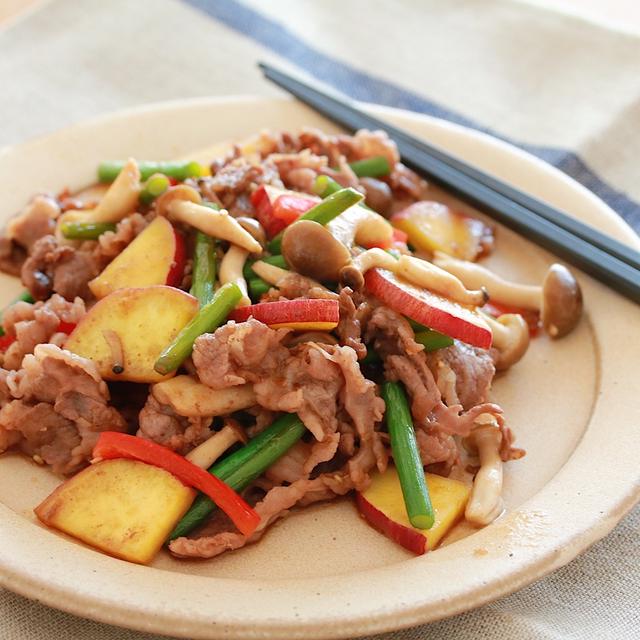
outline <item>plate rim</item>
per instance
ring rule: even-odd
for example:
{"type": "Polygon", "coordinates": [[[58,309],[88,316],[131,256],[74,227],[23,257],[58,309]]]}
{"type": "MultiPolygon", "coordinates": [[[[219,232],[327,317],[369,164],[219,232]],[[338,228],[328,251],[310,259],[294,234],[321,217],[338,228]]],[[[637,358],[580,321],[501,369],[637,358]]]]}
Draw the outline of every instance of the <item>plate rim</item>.
{"type": "MultiPolygon", "coordinates": [[[[421,606],[415,603],[405,603],[376,612],[375,617],[361,615],[357,618],[331,620],[330,615],[306,625],[302,620],[274,618],[266,621],[256,631],[255,620],[244,623],[236,619],[212,628],[210,619],[185,623],[172,611],[156,612],[146,611],[146,619],[131,619],[140,609],[112,601],[107,607],[99,595],[79,593],[57,585],[53,588],[36,575],[26,574],[0,548],[0,584],[13,591],[76,615],[148,632],[177,634],[206,638],[215,637],[242,638],[251,637],[274,638],[347,637],[356,634],[377,633],[411,626],[430,621],[456,614],[469,608],[458,595],[456,603],[436,602],[421,606]],[[441,607],[434,615],[434,603],[441,607]]],[[[525,586],[564,564],[608,533],[640,498],[640,471],[632,484],[628,483],[627,490],[608,510],[600,523],[595,523],[587,530],[576,531],[563,541],[572,545],[569,552],[560,548],[548,548],[543,556],[532,554],[529,562],[521,565],[517,571],[507,571],[508,580],[502,576],[490,585],[477,585],[474,589],[473,607],[479,606],[525,586]]],[[[556,180],[560,179],[598,206],[606,218],[612,232],[628,242],[640,246],[637,237],[631,228],[599,198],[555,168],[514,146],[483,133],[432,117],[403,110],[367,105],[372,112],[408,120],[417,119],[470,138],[479,139],[490,146],[498,146],[545,171],[556,180]]],[[[196,106],[216,106],[240,101],[257,105],[262,101],[290,106],[293,101],[289,99],[258,98],[251,96],[226,96],[218,98],[200,98],[143,105],[102,115],[28,141],[0,149],[0,158],[17,150],[44,143],[53,138],[68,136],[78,129],[98,127],[115,119],[123,119],[160,110],[187,109],[196,106]]],[[[497,525],[503,527],[508,534],[510,527],[522,526],[508,522],[521,512],[536,520],[536,498],[561,475],[583,444],[583,438],[567,462],[542,490],[497,525]],[[533,502],[533,508],[523,509],[533,502]]],[[[14,523],[10,517],[0,520],[0,532],[10,534],[14,523]]],[[[104,560],[93,564],[102,566],[116,561],[86,549],[82,551],[104,560]]],[[[134,577],[142,567],[133,566],[118,574],[134,577]]],[[[1,504],[0,514],[13,516],[17,520],[23,518],[1,504]]],[[[198,581],[212,579],[181,574],[171,574],[198,581]]],[[[486,537],[486,528],[473,536],[476,541],[486,537]]],[[[443,548],[437,555],[451,555],[449,548],[443,548]]],[[[376,569],[360,573],[379,574],[384,569],[376,569]]],[[[246,583],[240,580],[226,580],[230,583],[246,583]]]]}

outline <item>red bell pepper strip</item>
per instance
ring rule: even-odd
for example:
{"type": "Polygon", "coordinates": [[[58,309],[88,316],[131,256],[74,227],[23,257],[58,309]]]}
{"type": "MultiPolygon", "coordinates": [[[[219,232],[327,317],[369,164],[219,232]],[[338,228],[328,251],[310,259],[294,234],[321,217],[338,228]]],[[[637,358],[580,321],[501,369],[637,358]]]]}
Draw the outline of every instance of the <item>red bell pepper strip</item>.
{"type": "Polygon", "coordinates": [[[251,201],[256,211],[256,217],[265,230],[269,238],[273,237],[290,224],[297,220],[300,216],[317,204],[319,200],[311,196],[300,195],[293,193],[281,193],[274,198],[277,193],[276,189],[262,185],[251,195],[251,201]]]}
{"type": "Polygon", "coordinates": [[[4,335],[0,337],[0,352],[5,352],[17,339],[15,335],[4,335]]]}
{"type": "Polygon", "coordinates": [[[197,489],[206,495],[231,518],[242,534],[248,537],[254,532],[260,521],[260,516],[234,491],[225,483],[180,455],[161,445],[135,436],[116,432],[101,432],[93,451],[93,458],[101,459],[127,458],[153,465],[168,471],[186,485],[197,489]]]}
{"type": "Polygon", "coordinates": [[[58,326],[57,328],[57,332],[64,333],[68,335],[72,333],[76,326],[76,323],[71,323],[63,321],[61,321],[58,326]]]}

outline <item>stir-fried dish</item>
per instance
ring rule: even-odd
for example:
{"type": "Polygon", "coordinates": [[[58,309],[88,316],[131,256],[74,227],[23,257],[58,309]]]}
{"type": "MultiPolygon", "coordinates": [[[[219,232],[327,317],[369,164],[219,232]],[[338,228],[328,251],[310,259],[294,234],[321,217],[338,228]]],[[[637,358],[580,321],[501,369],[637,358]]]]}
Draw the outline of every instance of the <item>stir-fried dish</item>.
{"type": "Polygon", "coordinates": [[[105,162],[99,166],[98,184],[77,193],[38,194],[7,225],[0,240],[0,269],[21,278],[26,291],[3,311],[0,352],[0,452],[17,450],[67,479],[34,510],[39,520],[113,555],[136,562],[148,563],[164,544],[176,557],[209,558],[254,542],[279,518],[313,503],[354,495],[360,513],[371,525],[416,554],[434,548],[460,518],[485,526],[502,513],[502,464],[522,457],[500,406],[488,399],[493,377],[521,360],[540,328],[554,339],[574,329],[582,312],[581,290],[570,271],[555,263],[539,285],[510,282],[479,263],[494,250],[495,230],[483,220],[463,215],[432,199],[430,185],[400,163],[396,146],[381,132],[360,131],[352,137],[305,130],[297,134],[265,132],[205,166],[196,162],[105,162]]]}

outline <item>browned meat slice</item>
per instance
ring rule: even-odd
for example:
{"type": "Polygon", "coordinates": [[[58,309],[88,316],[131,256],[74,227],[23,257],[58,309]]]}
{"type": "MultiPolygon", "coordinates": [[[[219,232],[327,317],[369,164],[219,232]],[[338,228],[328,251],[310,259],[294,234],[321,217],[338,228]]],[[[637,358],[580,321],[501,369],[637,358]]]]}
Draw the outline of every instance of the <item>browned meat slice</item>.
{"type": "Polygon", "coordinates": [[[101,264],[114,258],[126,248],[146,227],[148,223],[146,218],[139,213],[134,213],[122,219],[118,224],[115,231],[111,231],[104,233],[98,238],[97,246],[94,253],[99,260],[101,264]]]}
{"type": "Polygon", "coordinates": [[[430,428],[426,429],[416,429],[416,437],[423,466],[438,464],[443,464],[446,471],[459,461],[459,451],[456,442],[452,436],[439,432],[437,429],[430,428]]]}
{"type": "MultiPolygon", "coordinates": [[[[308,475],[311,471],[306,471],[311,454],[311,445],[303,441],[300,441],[266,470],[265,477],[276,485],[280,485],[284,483],[292,483],[308,475]]],[[[317,444],[324,445],[324,443],[318,443],[317,444]]]]}
{"type": "Polygon", "coordinates": [[[169,406],[160,404],[150,392],[146,403],[139,415],[139,428],[136,435],[163,445],[184,455],[192,449],[206,440],[211,434],[210,426],[213,418],[195,417],[185,417],[178,414],[169,406]]]}
{"type": "Polygon", "coordinates": [[[235,530],[219,530],[210,535],[205,534],[195,539],[183,537],[172,541],[169,546],[170,551],[176,556],[184,558],[212,558],[226,551],[238,549],[249,543],[257,542],[263,535],[267,527],[278,519],[286,516],[293,507],[319,501],[332,499],[338,495],[343,495],[353,488],[347,477],[328,474],[312,479],[302,478],[287,486],[273,487],[254,508],[262,519],[258,528],[249,539],[235,530]]]}
{"type": "Polygon", "coordinates": [[[281,343],[289,331],[285,329],[273,330],[266,325],[254,319],[250,319],[246,322],[238,324],[231,322],[216,330],[215,334],[204,334],[196,340],[193,352],[193,360],[201,382],[214,389],[219,389],[241,384],[260,381],[274,371],[278,371],[289,356],[289,351],[281,343]]]}
{"type": "Polygon", "coordinates": [[[87,299],[91,298],[91,293],[88,287],[88,282],[99,274],[102,266],[99,260],[89,251],[83,251],[70,246],[60,244],[54,236],[48,235],[38,240],[33,247],[32,252],[22,267],[21,274],[22,281],[36,300],[43,300],[47,298],[54,292],[58,293],[68,300],[72,300],[78,296],[87,299]]]}
{"type": "Polygon", "coordinates": [[[115,409],[108,406],[109,392],[92,362],[63,350],[53,344],[37,345],[33,355],[24,356],[23,369],[5,375],[6,385],[13,399],[5,403],[0,412],[0,450],[15,446],[36,459],[52,466],[54,472],[66,474],[75,472],[88,461],[99,434],[103,431],[124,431],[126,427],[125,421],[115,409]]]}
{"type": "Polygon", "coordinates": [[[354,292],[349,287],[345,287],[340,290],[339,299],[340,320],[336,331],[340,339],[340,344],[353,348],[356,352],[359,360],[366,356],[367,350],[365,346],[362,342],[362,334],[364,326],[371,316],[373,309],[369,302],[365,299],[356,303],[354,292]]]}
{"type": "Polygon", "coordinates": [[[36,241],[45,236],[53,233],[55,226],[55,221],[60,213],[60,207],[53,198],[39,194],[32,200],[19,215],[9,221],[6,230],[6,236],[30,253],[36,241]]]}
{"type": "Polygon", "coordinates": [[[398,313],[384,306],[376,306],[366,324],[366,342],[372,341],[377,352],[383,357],[388,354],[411,355],[423,352],[424,347],[415,342],[413,330],[406,319],[398,313]]]}
{"type": "Polygon", "coordinates": [[[27,256],[26,251],[15,243],[5,236],[0,236],[0,271],[4,272],[11,275],[19,276],[21,272],[22,266],[27,256]]]}
{"type": "Polygon", "coordinates": [[[48,301],[32,304],[21,302],[16,303],[6,310],[3,316],[3,328],[6,334],[16,336],[16,341],[8,347],[2,360],[2,366],[6,369],[18,369],[21,365],[24,355],[31,353],[38,344],[51,342],[61,347],[68,335],[59,331],[61,322],[76,325],[85,314],[84,301],[78,297],[71,303],[55,293],[48,301]]]}
{"type": "Polygon", "coordinates": [[[438,350],[427,355],[427,362],[430,368],[434,373],[445,364],[455,373],[455,389],[459,402],[465,409],[469,409],[475,405],[486,401],[495,372],[494,363],[488,351],[481,349],[457,341],[450,347],[438,350]]]}

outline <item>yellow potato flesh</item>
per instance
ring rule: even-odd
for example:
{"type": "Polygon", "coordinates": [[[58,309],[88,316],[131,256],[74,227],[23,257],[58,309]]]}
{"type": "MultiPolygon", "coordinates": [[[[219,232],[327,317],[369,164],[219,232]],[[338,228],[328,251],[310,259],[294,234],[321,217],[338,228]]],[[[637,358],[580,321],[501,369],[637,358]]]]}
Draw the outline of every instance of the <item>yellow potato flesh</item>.
{"type": "Polygon", "coordinates": [[[92,293],[99,299],[104,297],[116,290],[127,287],[142,287],[153,285],[166,284],[175,259],[176,247],[175,233],[171,224],[166,218],[158,217],[147,227],[89,284],[92,293]]]}
{"type": "Polygon", "coordinates": [[[435,522],[431,529],[425,530],[414,528],[409,521],[396,468],[391,465],[384,473],[373,475],[370,487],[362,493],[363,497],[390,520],[413,531],[425,537],[427,541],[427,549],[434,549],[449,530],[463,515],[470,493],[470,487],[461,482],[426,472],[425,476],[435,516],[435,522]]]}
{"type": "Polygon", "coordinates": [[[61,485],[35,509],[35,513],[43,523],[66,533],[111,555],[130,561],[143,564],[150,562],[159,550],[175,525],[188,509],[195,496],[195,491],[187,487],[165,470],[136,461],[124,459],[113,459],[92,465],[61,485]]]}
{"type": "Polygon", "coordinates": [[[145,383],[154,383],[172,376],[159,375],[153,367],[160,354],[173,340],[182,328],[191,320],[198,310],[198,301],[193,296],[169,286],[157,285],[152,287],[119,289],[101,300],[87,313],[74,330],[65,344],[66,349],[95,362],[102,377],[109,380],[123,380],[145,383]],[[124,371],[119,374],[113,372],[114,356],[104,334],[104,330],[116,332],[121,343],[124,357],[124,371]]]}
{"type": "Polygon", "coordinates": [[[484,232],[484,225],[481,221],[462,216],[451,211],[446,206],[435,203],[427,203],[433,206],[417,207],[422,203],[417,203],[410,212],[394,217],[392,221],[393,225],[406,233],[409,238],[409,243],[419,250],[429,252],[439,250],[464,260],[474,260],[480,251],[480,239],[484,232]]]}

